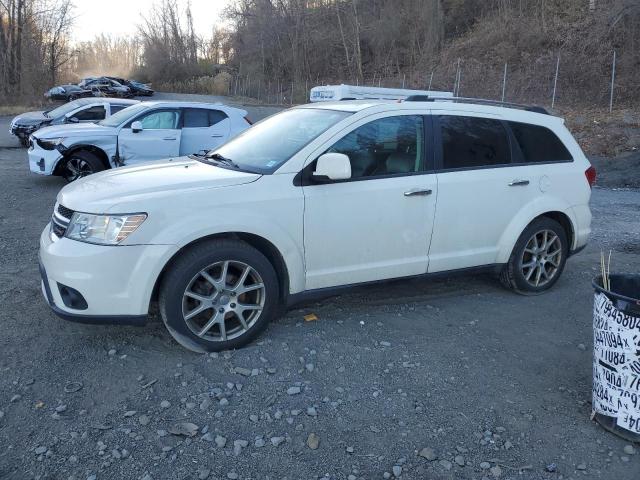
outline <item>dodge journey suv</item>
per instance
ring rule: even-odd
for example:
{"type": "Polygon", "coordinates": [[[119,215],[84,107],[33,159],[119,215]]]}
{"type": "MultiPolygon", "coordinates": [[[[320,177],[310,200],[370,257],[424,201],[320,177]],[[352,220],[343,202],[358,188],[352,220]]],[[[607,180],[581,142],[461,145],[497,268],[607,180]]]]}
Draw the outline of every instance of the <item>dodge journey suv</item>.
{"type": "Polygon", "coordinates": [[[166,326],[177,342],[194,351],[214,351],[239,347],[254,339],[283,308],[312,295],[348,285],[481,267],[495,271],[505,286],[522,294],[539,294],[557,283],[568,257],[586,245],[590,231],[589,200],[596,173],[561,119],[540,112],[448,100],[407,102],[361,101],[307,105],[293,108],[264,120],[231,141],[205,155],[185,157],[105,171],[77,181],[60,190],[50,223],[39,240],[43,292],[52,310],[65,319],[89,323],[143,324],[154,301],[166,326]]]}

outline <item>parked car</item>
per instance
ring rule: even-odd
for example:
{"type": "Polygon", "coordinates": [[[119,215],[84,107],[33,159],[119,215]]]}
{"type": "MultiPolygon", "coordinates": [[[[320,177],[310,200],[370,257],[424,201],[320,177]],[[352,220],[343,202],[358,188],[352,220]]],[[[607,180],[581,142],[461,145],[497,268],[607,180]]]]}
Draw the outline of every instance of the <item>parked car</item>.
{"type": "Polygon", "coordinates": [[[182,345],[196,351],[216,351],[237,348],[252,340],[285,306],[349,286],[390,279],[473,270],[495,271],[507,287],[524,294],[542,294],[558,281],[568,257],[582,249],[589,239],[591,217],[589,201],[596,173],[560,118],[518,109],[449,101],[437,102],[340,102],[300,106],[267,118],[209,154],[103,172],[67,186],[59,192],[50,225],[41,233],[40,252],[43,291],[52,310],[65,319],[91,323],[144,324],[152,301],[158,300],[160,314],[171,335],[182,345]]]}
{"type": "Polygon", "coordinates": [[[59,175],[70,181],[105,169],[194,153],[215,148],[248,128],[250,124],[246,118],[247,111],[220,104],[210,104],[191,102],[142,102],[123,110],[96,124],[61,125],[44,128],[34,133],[30,138],[30,147],[28,151],[29,165],[32,172],[45,175],[59,175]]]}
{"type": "Polygon", "coordinates": [[[101,96],[114,97],[129,98],[133,96],[131,89],[112,79],[107,77],[89,77],[82,80],[79,84],[79,86],[85,89],[90,89],[93,93],[94,96],[103,97],[101,96]]]}
{"type": "Polygon", "coordinates": [[[139,96],[152,96],[155,92],[149,85],[133,80],[126,80],[125,85],[130,88],[134,95],[139,96]]]}
{"type": "Polygon", "coordinates": [[[98,122],[127,107],[140,102],[136,100],[114,99],[97,99],[92,97],[75,100],[48,111],[37,111],[29,112],[16,116],[10,124],[10,133],[17,136],[23,146],[28,146],[28,138],[35,131],[46,126],[75,123],[98,122]]]}
{"type": "Polygon", "coordinates": [[[69,84],[52,87],[43,95],[51,100],[61,100],[67,102],[80,98],[93,96],[92,91],[78,86],[76,85],[69,84]]]}

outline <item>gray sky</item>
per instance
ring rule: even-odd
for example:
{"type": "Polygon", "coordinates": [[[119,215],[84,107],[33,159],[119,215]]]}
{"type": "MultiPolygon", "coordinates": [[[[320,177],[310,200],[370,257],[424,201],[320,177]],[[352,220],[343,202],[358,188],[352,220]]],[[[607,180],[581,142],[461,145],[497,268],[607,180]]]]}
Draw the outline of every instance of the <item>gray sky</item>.
{"type": "MultiPolygon", "coordinates": [[[[134,35],[137,29],[137,25],[141,23],[141,15],[145,15],[157,0],[110,0],[106,1],[76,0],[74,13],[76,18],[73,33],[73,40],[77,42],[91,40],[98,34],[105,34],[115,36],[134,35]]],[[[227,0],[191,0],[191,6],[196,33],[207,36],[211,31],[212,26],[218,23],[222,9],[227,4],[227,0]]],[[[178,0],[179,8],[185,8],[188,0],[178,0]]]]}

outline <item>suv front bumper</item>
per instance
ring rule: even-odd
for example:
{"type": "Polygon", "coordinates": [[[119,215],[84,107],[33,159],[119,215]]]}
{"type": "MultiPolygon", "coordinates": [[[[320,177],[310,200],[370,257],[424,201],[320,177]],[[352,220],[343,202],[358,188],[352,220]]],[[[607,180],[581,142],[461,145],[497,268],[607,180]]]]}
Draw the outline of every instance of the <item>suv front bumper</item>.
{"type": "Polygon", "coordinates": [[[84,323],[121,324],[143,325],[146,321],[151,297],[156,280],[161,270],[162,261],[171,249],[170,245],[105,246],[90,244],[64,238],[52,239],[48,224],[40,237],[40,267],[43,294],[54,313],[67,320],[84,323]],[[68,291],[81,299],[81,307],[75,302],[70,301],[68,291]]]}
{"type": "Polygon", "coordinates": [[[28,157],[29,161],[29,167],[31,172],[43,175],[52,175],[53,172],[58,162],[63,156],[58,149],[46,150],[40,147],[32,136],[29,141],[28,157]]]}

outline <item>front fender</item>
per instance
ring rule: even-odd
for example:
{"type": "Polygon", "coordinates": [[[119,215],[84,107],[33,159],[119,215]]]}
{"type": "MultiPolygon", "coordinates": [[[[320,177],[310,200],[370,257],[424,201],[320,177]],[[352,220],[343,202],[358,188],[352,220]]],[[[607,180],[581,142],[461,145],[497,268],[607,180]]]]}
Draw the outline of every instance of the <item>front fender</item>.
{"type": "MultiPolygon", "coordinates": [[[[501,264],[507,262],[519,237],[527,226],[537,217],[550,212],[559,212],[565,215],[571,223],[573,232],[577,232],[577,221],[574,210],[565,200],[558,196],[550,197],[549,196],[536,198],[524,205],[522,209],[515,215],[505,230],[500,239],[498,252],[496,263],[501,264]]],[[[573,244],[568,247],[573,248],[573,244]]]]}

